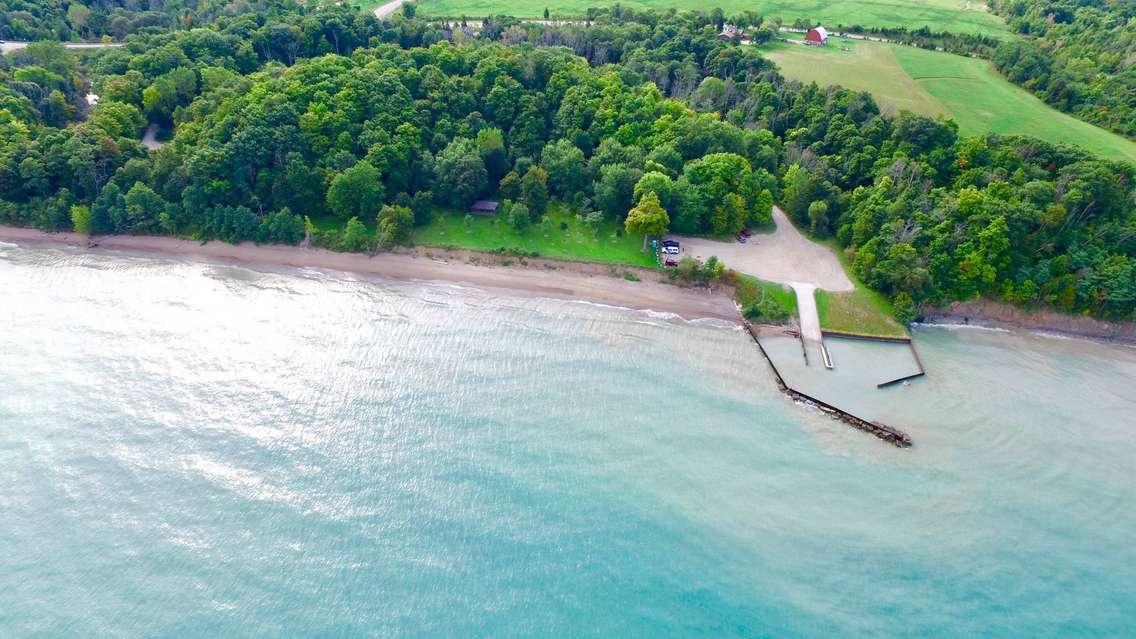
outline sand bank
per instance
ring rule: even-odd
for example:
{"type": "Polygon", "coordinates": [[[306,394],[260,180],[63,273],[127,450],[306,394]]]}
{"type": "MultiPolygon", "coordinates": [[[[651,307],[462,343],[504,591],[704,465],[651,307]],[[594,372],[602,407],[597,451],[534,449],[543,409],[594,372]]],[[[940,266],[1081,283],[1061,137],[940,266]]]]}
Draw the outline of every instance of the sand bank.
{"type": "Polygon", "coordinates": [[[945,307],[924,312],[922,321],[928,324],[967,324],[999,328],[1032,330],[1109,341],[1136,343],[1136,322],[1111,322],[1080,315],[1072,315],[1045,308],[1027,309],[992,300],[978,299],[964,302],[955,302],[945,307]]]}
{"type": "Polygon", "coordinates": [[[398,280],[450,282],[541,297],[570,300],[582,300],[623,307],[672,313],[686,319],[711,318],[737,322],[740,318],[735,304],[725,290],[709,291],[703,288],[681,287],[669,284],[661,273],[647,269],[542,259],[519,258],[466,251],[420,248],[371,256],[354,253],[339,253],[321,249],[246,243],[234,245],[216,241],[205,243],[160,236],[97,236],[90,242],[83,236],[71,233],[47,233],[32,229],[0,226],[0,240],[17,244],[68,245],[96,252],[119,252],[168,256],[195,260],[254,265],[325,269],[398,280]],[[623,275],[632,271],[641,281],[628,281],[623,275]]]}

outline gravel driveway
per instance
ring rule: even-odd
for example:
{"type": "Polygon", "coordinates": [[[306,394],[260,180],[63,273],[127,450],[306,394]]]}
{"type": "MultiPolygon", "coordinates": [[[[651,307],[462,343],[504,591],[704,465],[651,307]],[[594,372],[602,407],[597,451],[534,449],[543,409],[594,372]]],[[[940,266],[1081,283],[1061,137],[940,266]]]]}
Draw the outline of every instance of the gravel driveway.
{"type": "Polygon", "coordinates": [[[773,207],[773,213],[776,229],[773,234],[756,234],[745,244],[734,242],[722,242],[708,239],[673,236],[681,243],[685,254],[702,259],[715,255],[729,268],[769,281],[792,285],[804,284],[834,292],[851,291],[854,287],[834,252],[826,246],[813,242],[801,234],[778,207],[773,207]]]}
{"type": "Polygon", "coordinates": [[[822,336],[815,298],[816,288],[837,292],[851,291],[854,287],[834,252],[826,246],[811,241],[799,232],[781,209],[775,206],[772,211],[776,229],[772,234],[754,234],[746,244],[676,236],[670,237],[679,241],[685,254],[703,260],[715,254],[729,268],[764,280],[790,285],[796,294],[802,338],[811,342],[822,342],[822,336]]]}

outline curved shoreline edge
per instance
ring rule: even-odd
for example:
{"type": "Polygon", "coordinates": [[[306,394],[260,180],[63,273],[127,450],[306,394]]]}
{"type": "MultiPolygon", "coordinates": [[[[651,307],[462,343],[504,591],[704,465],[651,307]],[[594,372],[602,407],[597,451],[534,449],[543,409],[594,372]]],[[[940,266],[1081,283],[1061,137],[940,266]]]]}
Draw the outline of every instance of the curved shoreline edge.
{"type": "Polygon", "coordinates": [[[218,241],[202,242],[163,236],[119,235],[88,237],[73,233],[50,233],[33,229],[0,225],[0,240],[18,245],[67,246],[93,252],[115,252],[254,266],[327,269],[391,280],[457,283],[500,292],[565,300],[581,300],[637,310],[671,313],[686,320],[715,319],[741,325],[741,315],[726,286],[713,291],[670,284],[662,273],[648,269],[602,264],[534,258],[521,258],[469,251],[423,247],[373,255],[335,252],[324,249],[247,243],[233,245],[218,241]],[[634,273],[640,281],[632,281],[623,276],[628,272],[634,273]]]}
{"type": "Polygon", "coordinates": [[[1085,316],[1071,315],[1048,309],[1026,309],[993,300],[980,299],[962,302],[955,302],[943,308],[927,310],[919,321],[924,326],[949,325],[968,325],[976,327],[997,328],[1056,334],[1065,336],[1128,344],[1136,343],[1136,322],[1112,322],[1085,316]]]}

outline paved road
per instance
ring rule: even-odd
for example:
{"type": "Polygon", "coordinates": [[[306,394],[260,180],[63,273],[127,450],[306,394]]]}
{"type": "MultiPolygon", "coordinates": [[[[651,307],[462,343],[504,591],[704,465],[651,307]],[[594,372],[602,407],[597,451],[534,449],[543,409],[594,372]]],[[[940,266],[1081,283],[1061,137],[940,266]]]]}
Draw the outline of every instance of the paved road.
{"type": "MultiPolygon", "coordinates": [[[[65,49],[89,49],[112,48],[125,46],[121,43],[103,43],[99,42],[91,43],[79,43],[68,42],[62,43],[65,49]]],[[[5,54],[28,47],[29,42],[27,42],[5,41],[0,44],[0,53],[5,54]]]]}

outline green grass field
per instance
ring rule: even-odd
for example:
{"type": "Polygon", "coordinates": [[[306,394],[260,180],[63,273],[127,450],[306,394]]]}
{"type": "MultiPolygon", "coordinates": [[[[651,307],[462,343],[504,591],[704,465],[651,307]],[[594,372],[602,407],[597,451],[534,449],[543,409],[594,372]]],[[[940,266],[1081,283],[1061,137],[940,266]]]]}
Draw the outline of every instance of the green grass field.
{"type": "Polygon", "coordinates": [[[854,291],[839,293],[829,292],[818,289],[816,293],[817,310],[822,330],[833,331],[880,337],[909,337],[907,330],[894,317],[893,307],[885,296],[869,288],[856,276],[851,267],[850,255],[844,251],[834,239],[819,240],[813,239],[830,247],[836,255],[849,278],[855,286],[854,291]]]}
{"type": "Polygon", "coordinates": [[[778,42],[766,48],[766,55],[777,63],[786,77],[825,84],[838,84],[853,89],[870,91],[886,111],[895,112],[902,109],[933,116],[946,115],[958,123],[961,133],[973,135],[991,132],[1010,135],[1028,135],[1052,142],[1077,145],[1111,159],[1125,159],[1136,164],[1136,143],[1060,112],[1000,76],[988,61],[899,45],[860,41],[842,42],[833,37],[828,47],[810,47],[778,42]],[[842,44],[852,51],[841,51],[842,44]]]}
{"type": "MultiPolygon", "coordinates": [[[[727,15],[747,10],[769,17],[780,17],[788,24],[799,18],[816,22],[834,28],[838,25],[850,26],[901,27],[918,28],[927,26],[937,31],[983,34],[1001,37],[1007,33],[1003,21],[988,11],[982,2],[963,0],[876,0],[868,2],[856,2],[849,0],[720,0],[711,4],[694,0],[619,0],[622,6],[641,10],[648,9],[709,10],[720,6],[727,15]]],[[[421,0],[418,11],[424,15],[481,17],[492,14],[506,14],[522,17],[540,17],[547,7],[552,17],[564,18],[583,16],[589,7],[609,6],[615,2],[591,0],[515,0],[508,2],[497,0],[421,0]]],[[[380,4],[380,0],[363,0],[359,3],[367,9],[380,4]]]]}
{"type": "Polygon", "coordinates": [[[881,295],[859,284],[854,291],[845,293],[833,293],[817,289],[816,293],[817,307],[822,330],[844,332],[870,336],[891,337],[907,337],[909,333],[892,317],[890,305],[881,295]]]}
{"type": "Polygon", "coordinates": [[[653,251],[642,252],[642,236],[617,235],[617,223],[607,220],[595,234],[561,206],[555,204],[549,208],[548,216],[553,222],[553,228],[546,233],[540,224],[531,225],[522,234],[518,234],[496,217],[472,216],[470,223],[466,224],[464,213],[438,213],[431,224],[415,230],[411,240],[417,245],[461,248],[482,251],[493,251],[501,248],[529,253],[535,251],[542,257],[650,267],[657,266],[653,251]],[[567,230],[561,230],[562,223],[567,225],[567,230]]]}

